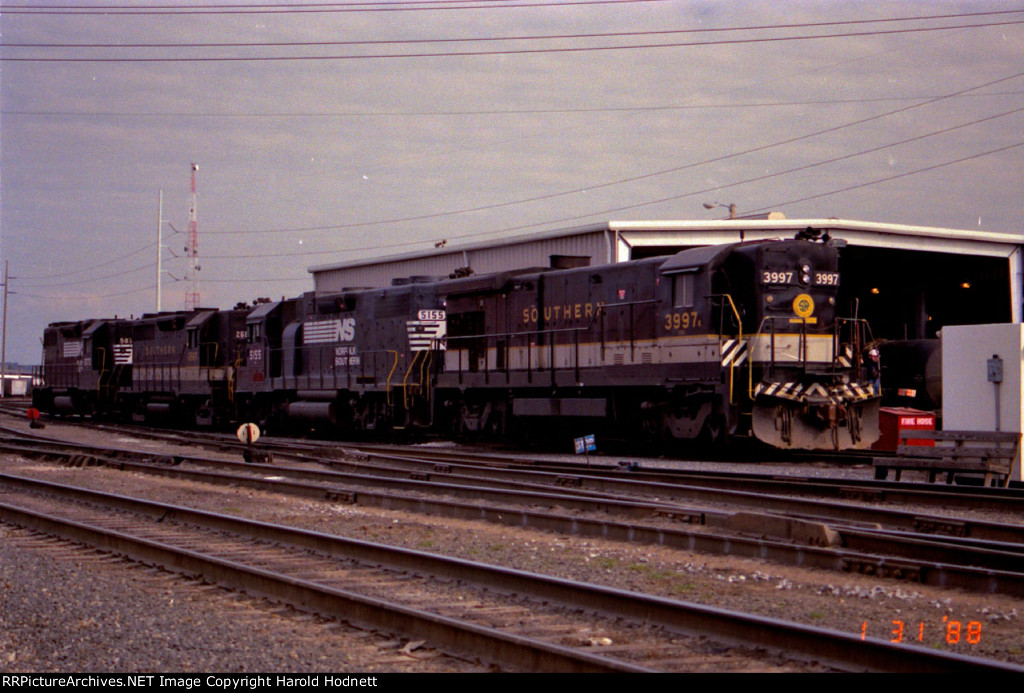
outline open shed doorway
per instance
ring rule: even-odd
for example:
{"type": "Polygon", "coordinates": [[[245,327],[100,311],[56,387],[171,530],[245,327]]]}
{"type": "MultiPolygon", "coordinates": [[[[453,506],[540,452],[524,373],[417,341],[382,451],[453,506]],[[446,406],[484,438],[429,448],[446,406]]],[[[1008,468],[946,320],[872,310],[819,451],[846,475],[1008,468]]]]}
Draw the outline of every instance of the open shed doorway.
{"type": "Polygon", "coordinates": [[[1009,262],[1005,258],[856,246],[848,246],[840,251],[840,314],[857,316],[867,319],[876,338],[893,339],[913,339],[934,338],[943,325],[1002,323],[1012,320],[1010,292],[1009,262]]]}
{"type": "MultiPolygon", "coordinates": [[[[943,325],[1004,323],[1012,321],[1009,262],[1007,258],[860,246],[845,246],[840,251],[840,288],[838,314],[844,317],[857,316],[868,320],[875,338],[890,340],[935,338],[943,325]]],[[[641,246],[633,248],[630,258],[635,259],[672,254],[694,246],[641,246]]]]}

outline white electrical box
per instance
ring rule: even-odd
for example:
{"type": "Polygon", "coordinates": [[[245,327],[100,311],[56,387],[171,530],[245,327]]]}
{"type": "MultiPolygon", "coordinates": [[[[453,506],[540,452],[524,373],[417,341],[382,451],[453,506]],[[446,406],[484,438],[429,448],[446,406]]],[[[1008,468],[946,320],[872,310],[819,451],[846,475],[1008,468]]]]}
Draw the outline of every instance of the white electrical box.
{"type": "MultiPolygon", "coordinates": [[[[1024,323],[1009,323],[1005,324],[946,326],[942,329],[943,428],[950,431],[1009,432],[1020,434],[1024,431],[1024,338],[1024,323]]],[[[1019,444],[1012,475],[1013,480],[1022,480],[1020,450],[1019,444]]]]}

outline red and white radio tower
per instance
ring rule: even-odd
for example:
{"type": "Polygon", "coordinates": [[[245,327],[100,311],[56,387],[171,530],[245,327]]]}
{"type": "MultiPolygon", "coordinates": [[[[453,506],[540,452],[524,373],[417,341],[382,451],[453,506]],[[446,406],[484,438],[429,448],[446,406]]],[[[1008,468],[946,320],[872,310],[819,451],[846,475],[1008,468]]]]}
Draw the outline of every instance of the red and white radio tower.
{"type": "Polygon", "coordinates": [[[200,269],[198,258],[198,235],[197,212],[196,178],[199,164],[191,163],[191,192],[188,237],[188,245],[185,250],[187,254],[188,262],[185,279],[186,281],[185,310],[194,310],[200,306],[200,298],[198,286],[198,273],[200,269]]]}

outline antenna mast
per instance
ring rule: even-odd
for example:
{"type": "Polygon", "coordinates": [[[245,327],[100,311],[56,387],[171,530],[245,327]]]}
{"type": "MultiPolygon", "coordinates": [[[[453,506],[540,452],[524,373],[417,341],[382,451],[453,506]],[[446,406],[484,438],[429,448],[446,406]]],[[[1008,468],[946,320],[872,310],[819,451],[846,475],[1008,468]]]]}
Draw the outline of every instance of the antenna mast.
{"type": "Polygon", "coordinates": [[[193,310],[199,307],[200,301],[198,282],[198,273],[200,269],[198,258],[198,235],[196,181],[199,164],[191,163],[191,191],[188,236],[188,244],[186,250],[188,262],[185,279],[186,281],[185,310],[193,310]]]}

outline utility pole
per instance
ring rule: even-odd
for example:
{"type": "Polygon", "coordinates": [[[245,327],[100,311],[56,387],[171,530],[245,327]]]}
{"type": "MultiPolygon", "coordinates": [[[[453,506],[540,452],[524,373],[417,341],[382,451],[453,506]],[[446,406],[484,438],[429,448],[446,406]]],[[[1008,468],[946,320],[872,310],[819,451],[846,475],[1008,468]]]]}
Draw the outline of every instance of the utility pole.
{"type": "Polygon", "coordinates": [[[162,226],[163,222],[162,215],[163,193],[161,188],[159,194],[157,235],[156,278],[156,286],[155,307],[158,314],[162,309],[161,288],[162,262],[162,226]]]}
{"type": "Polygon", "coordinates": [[[197,214],[196,175],[199,168],[198,164],[191,163],[191,190],[189,222],[187,256],[185,310],[192,310],[199,307],[200,301],[198,283],[198,273],[200,269],[198,258],[198,233],[197,214]]]}
{"type": "Polygon", "coordinates": [[[4,267],[3,296],[2,331],[2,337],[0,337],[0,398],[6,397],[6,323],[10,276],[9,275],[9,261],[5,260],[4,267]]]}

